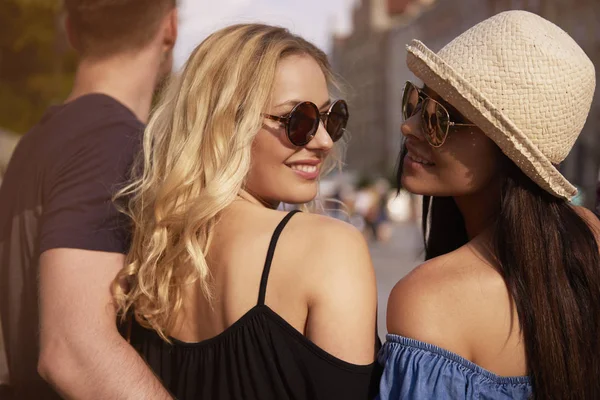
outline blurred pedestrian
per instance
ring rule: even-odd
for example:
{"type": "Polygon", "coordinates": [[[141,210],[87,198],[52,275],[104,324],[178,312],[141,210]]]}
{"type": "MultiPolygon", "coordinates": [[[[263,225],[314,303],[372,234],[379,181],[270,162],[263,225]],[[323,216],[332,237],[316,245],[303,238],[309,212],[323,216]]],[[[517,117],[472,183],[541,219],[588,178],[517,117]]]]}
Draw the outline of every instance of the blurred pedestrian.
{"type": "Polygon", "coordinates": [[[387,213],[387,207],[389,184],[385,178],[379,178],[373,181],[365,180],[359,184],[359,189],[356,195],[356,200],[354,204],[354,211],[364,219],[365,226],[364,233],[367,238],[377,241],[388,241],[391,234],[391,228],[389,225],[389,219],[387,213]]]}
{"type": "Polygon", "coordinates": [[[595,88],[595,66],[573,39],[555,25],[534,14],[522,11],[510,11],[493,17],[464,32],[436,54],[416,39],[408,45],[407,66],[426,85],[421,89],[407,82],[403,98],[405,148],[398,175],[402,188],[424,196],[423,221],[427,261],[397,283],[389,299],[387,319],[389,335],[380,356],[386,368],[380,386],[382,399],[440,399],[444,398],[493,399],[600,399],[600,251],[600,223],[589,210],[568,203],[577,191],[556,169],[577,139],[589,112],[595,88]]]}
{"type": "Polygon", "coordinates": [[[379,193],[376,191],[372,181],[366,179],[361,182],[359,182],[354,204],[354,211],[361,216],[364,222],[364,228],[363,233],[367,239],[371,239],[376,240],[377,236],[377,232],[376,230],[380,204],[379,199],[379,193]]]}
{"type": "Polygon", "coordinates": [[[375,228],[376,240],[382,242],[386,242],[390,239],[392,232],[392,228],[390,224],[390,219],[388,213],[388,203],[390,191],[390,185],[387,179],[383,178],[378,178],[374,184],[374,189],[377,194],[378,200],[377,214],[375,222],[375,228]]]}
{"type": "Polygon", "coordinates": [[[170,84],[144,135],[145,159],[136,180],[124,193],[132,195],[128,210],[136,223],[127,265],[115,282],[115,296],[123,316],[134,313],[131,341],[178,399],[366,399],[377,386],[374,358],[376,349],[376,289],[374,273],[365,241],[351,225],[329,217],[305,212],[277,210],[280,203],[303,205],[313,200],[318,193],[319,177],[341,161],[334,142],[342,138],[349,115],[345,101],[332,98],[328,88],[335,82],[326,55],[311,44],[281,28],[255,24],[229,26],[211,35],[193,51],[181,77],[170,84]]]}
{"type": "Polygon", "coordinates": [[[50,107],[40,121],[22,138],[9,163],[0,192],[0,309],[8,359],[11,388],[16,399],[45,399],[58,398],[49,385],[65,398],[129,398],[162,399],[171,397],[143,360],[117,331],[115,308],[111,305],[110,284],[123,265],[124,255],[128,248],[128,222],[122,218],[110,201],[117,187],[124,182],[139,144],[156,86],[171,70],[173,48],[177,34],[177,16],[175,0],[66,0],[66,30],[71,43],[80,56],[73,89],[64,104],[50,107]]]}

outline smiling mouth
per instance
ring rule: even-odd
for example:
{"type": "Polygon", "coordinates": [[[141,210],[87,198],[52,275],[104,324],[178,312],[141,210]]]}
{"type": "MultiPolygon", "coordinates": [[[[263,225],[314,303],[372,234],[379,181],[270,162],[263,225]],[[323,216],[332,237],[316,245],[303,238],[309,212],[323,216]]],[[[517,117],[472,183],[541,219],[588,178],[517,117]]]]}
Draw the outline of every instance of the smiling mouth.
{"type": "Polygon", "coordinates": [[[308,160],[306,161],[286,164],[295,174],[303,179],[310,181],[317,180],[320,174],[320,162],[316,160],[308,160]]]}
{"type": "Polygon", "coordinates": [[[290,166],[291,169],[294,170],[310,174],[315,173],[318,171],[318,167],[315,165],[309,165],[295,164],[290,166]]]}
{"type": "Polygon", "coordinates": [[[406,156],[408,158],[412,161],[426,166],[431,166],[435,165],[435,164],[416,155],[409,152],[406,156]]]}

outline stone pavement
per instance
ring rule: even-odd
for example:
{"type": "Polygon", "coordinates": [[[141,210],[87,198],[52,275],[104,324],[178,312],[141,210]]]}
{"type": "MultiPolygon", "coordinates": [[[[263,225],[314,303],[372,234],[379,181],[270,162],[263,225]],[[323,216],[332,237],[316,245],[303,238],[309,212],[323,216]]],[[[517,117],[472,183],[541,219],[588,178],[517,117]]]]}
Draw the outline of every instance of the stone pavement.
{"type": "Polygon", "coordinates": [[[378,289],[378,331],[383,342],[386,332],[386,315],[387,301],[389,294],[396,283],[400,279],[422,262],[424,255],[423,250],[422,237],[418,226],[406,223],[394,225],[393,232],[390,240],[385,243],[371,241],[369,245],[377,279],[378,289]]]}

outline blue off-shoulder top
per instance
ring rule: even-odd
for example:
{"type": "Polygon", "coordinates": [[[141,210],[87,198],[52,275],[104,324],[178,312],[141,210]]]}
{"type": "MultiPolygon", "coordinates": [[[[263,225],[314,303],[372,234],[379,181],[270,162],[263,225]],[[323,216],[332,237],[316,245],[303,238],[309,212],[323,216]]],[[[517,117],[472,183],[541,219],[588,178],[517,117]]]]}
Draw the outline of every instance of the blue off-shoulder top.
{"type": "Polygon", "coordinates": [[[501,377],[454,353],[434,345],[397,335],[387,334],[387,339],[378,356],[379,363],[385,367],[380,384],[380,392],[377,398],[382,400],[413,399],[463,399],[512,400],[529,399],[532,395],[532,388],[529,378],[525,376],[515,377],[501,377]]]}

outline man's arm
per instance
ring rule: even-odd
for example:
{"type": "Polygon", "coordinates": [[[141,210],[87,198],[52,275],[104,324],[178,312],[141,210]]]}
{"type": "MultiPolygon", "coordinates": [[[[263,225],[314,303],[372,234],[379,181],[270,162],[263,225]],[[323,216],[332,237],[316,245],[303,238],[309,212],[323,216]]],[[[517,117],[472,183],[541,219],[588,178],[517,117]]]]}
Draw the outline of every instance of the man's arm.
{"type": "Polygon", "coordinates": [[[59,248],[45,251],[40,257],[40,356],[38,366],[39,373],[47,381],[66,399],[168,399],[172,398],[136,351],[127,343],[117,330],[115,309],[112,303],[110,284],[124,263],[123,254],[84,250],[59,248]]]}

